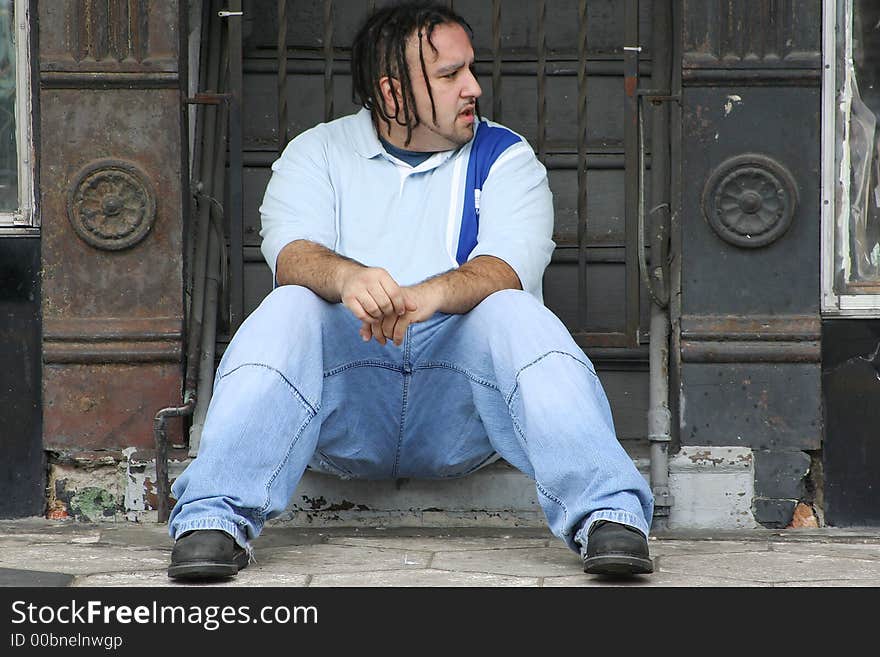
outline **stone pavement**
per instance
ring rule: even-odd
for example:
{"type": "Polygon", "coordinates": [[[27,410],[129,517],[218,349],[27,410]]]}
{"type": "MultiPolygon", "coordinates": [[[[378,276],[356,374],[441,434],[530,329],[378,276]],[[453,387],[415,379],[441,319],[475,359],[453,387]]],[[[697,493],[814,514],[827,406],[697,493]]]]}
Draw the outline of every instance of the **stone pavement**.
{"type": "MultiPolygon", "coordinates": [[[[369,587],[571,587],[596,586],[705,587],[880,587],[880,529],[811,529],[657,532],[649,541],[656,573],[629,580],[611,580],[583,574],[579,558],[546,530],[533,528],[400,528],[330,527],[310,528],[269,526],[254,544],[256,561],[232,580],[200,586],[369,587]]],[[[165,525],[127,522],[92,524],[32,518],[0,521],[0,586],[147,587],[180,586],[165,576],[172,546],[165,525]]]]}

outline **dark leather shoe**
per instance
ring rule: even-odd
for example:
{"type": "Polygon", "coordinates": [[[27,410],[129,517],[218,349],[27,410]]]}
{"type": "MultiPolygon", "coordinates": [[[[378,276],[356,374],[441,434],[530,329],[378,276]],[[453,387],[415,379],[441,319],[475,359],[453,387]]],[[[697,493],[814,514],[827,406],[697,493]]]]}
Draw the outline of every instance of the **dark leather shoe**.
{"type": "Polygon", "coordinates": [[[638,574],[648,574],[653,572],[653,563],[650,558],[648,544],[644,535],[637,528],[605,520],[601,520],[594,523],[588,532],[587,550],[583,560],[585,573],[615,576],[628,576],[638,574]]]}
{"type": "Polygon", "coordinates": [[[240,547],[230,535],[221,530],[194,530],[183,534],[175,541],[168,573],[169,577],[176,579],[219,579],[233,576],[248,565],[249,558],[246,550],[240,547]]]}

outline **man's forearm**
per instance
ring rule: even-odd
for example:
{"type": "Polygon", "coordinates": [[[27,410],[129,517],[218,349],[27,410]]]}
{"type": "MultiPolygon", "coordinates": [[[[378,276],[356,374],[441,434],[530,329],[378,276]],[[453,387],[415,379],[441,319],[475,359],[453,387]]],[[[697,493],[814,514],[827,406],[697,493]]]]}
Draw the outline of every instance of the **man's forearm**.
{"type": "Polygon", "coordinates": [[[279,254],[276,265],[276,280],[279,285],[299,285],[307,288],[331,303],[340,303],[342,282],[346,274],[355,269],[364,268],[360,263],[340,255],[319,244],[305,240],[297,240],[286,245],[279,254]]]}
{"type": "Polygon", "coordinates": [[[506,289],[522,289],[518,276],[506,262],[493,256],[479,256],[455,269],[433,277],[418,285],[432,288],[441,299],[438,311],[449,314],[463,314],[470,311],[492,293],[506,289]]]}

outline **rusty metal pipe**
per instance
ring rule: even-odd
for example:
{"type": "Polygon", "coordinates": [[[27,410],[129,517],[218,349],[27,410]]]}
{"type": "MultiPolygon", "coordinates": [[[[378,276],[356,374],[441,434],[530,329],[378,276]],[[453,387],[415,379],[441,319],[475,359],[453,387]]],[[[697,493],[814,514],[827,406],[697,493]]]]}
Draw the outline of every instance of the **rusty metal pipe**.
{"type": "MultiPolygon", "coordinates": [[[[207,253],[203,318],[201,341],[201,357],[199,361],[195,408],[189,438],[189,457],[197,457],[204,421],[212,394],[216,345],[216,330],[221,286],[220,265],[220,254],[225,251],[222,227],[224,222],[224,210],[216,198],[223,196],[223,184],[225,172],[225,157],[227,145],[227,122],[230,118],[230,109],[228,103],[220,106],[220,115],[216,125],[208,162],[210,167],[210,188],[213,194],[207,202],[209,219],[206,223],[212,225],[215,230],[209,230],[205,240],[207,253]]],[[[229,55],[228,48],[223,48],[223,56],[219,63],[219,71],[226,70],[229,55]]]]}
{"type": "Polygon", "coordinates": [[[154,435],[156,455],[156,486],[158,522],[167,522],[170,511],[170,488],[168,472],[167,439],[167,429],[166,422],[168,417],[176,417],[190,415],[195,405],[195,399],[192,395],[188,395],[183,406],[163,408],[157,413],[154,419],[154,435]]]}
{"type": "MultiPolygon", "coordinates": [[[[669,343],[670,323],[668,302],[669,280],[666,258],[669,232],[670,170],[670,135],[668,102],[652,104],[651,143],[652,163],[651,170],[652,208],[666,208],[665,212],[651,212],[650,234],[651,238],[651,286],[658,282],[665,292],[666,299],[653,300],[650,313],[648,438],[650,443],[650,479],[655,501],[655,515],[668,516],[673,500],[669,490],[669,472],[668,447],[671,440],[671,415],[669,407],[669,343]]],[[[674,38],[671,27],[671,0],[655,0],[653,5],[652,30],[653,87],[667,90],[671,81],[671,59],[668,39],[674,38]]]]}
{"type": "MultiPolygon", "coordinates": [[[[195,406],[190,436],[190,457],[197,457],[202,432],[212,392],[216,341],[217,310],[220,284],[220,252],[223,247],[222,241],[218,237],[219,230],[211,230],[208,241],[208,262],[205,293],[205,319],[202,336],[198,383],[196,394],[197,402],[195,406]]],[[[212,206],[212,212],[218,229],[222,216],[216,206],[212,206]]]]}
{"type": "MultiPolygon", "coordinates": [[[[194,158],[193,175],[198,201],[198,219],[193,276],[193,291],[188,335],[185,390],[194,394],[197,384],[201,337],[203,331],[204,301],[210,221],[210,206],[204,199],[213,193],[213,162],[216,157],[216,138],[218,114],[222,112],[222,107],[201,107],[200,139],[197,145],[198,157],[194,158]]],[[[210,32],[206,46],[207,52],[204,81],[209,90],[218,90],[221,55],[220,22],[210,10],[211,2],[206,2],[206,14],[202,24],[209,26],[210,32]]],[[[196,94],[196,96],[210,96],[222,99],[224,95],[210,91],[205,94],[196,94]]]]}

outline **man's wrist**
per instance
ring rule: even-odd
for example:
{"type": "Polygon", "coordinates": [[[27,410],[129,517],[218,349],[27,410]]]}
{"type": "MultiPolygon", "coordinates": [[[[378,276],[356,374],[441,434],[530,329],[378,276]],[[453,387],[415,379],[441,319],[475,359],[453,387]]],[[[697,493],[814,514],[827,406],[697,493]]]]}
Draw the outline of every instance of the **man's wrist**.
{"type": "Polygon", "coordinates": [[[349,259],[339,258],[334,273],[334,286],[336,294],[340,301],[342,300],[343,290],[346,282],[353,271],[363,268],[363,265],[349,259]]]}
{"type": "Polygon", "coordinates": [[[448,291],[448,286],[446,281],[442,275],[430,278],[412,287],[419,289],[422,294],[433,300],[433,305],[442,312],[447,303],[448,291]]]}

